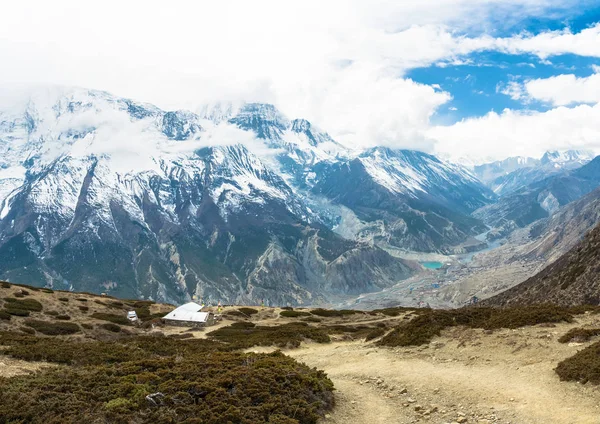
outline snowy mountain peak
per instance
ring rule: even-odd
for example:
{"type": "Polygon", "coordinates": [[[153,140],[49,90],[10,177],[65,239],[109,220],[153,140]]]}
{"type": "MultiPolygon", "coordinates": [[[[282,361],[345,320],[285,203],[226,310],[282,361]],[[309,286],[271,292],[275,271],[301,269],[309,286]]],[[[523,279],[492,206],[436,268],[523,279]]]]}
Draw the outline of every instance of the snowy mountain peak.
{"type": "Polygon", "coordinates": [[[239,111],[236,115],[228,121],[236,125],[243,130],[254,131],[258,138],[277,140],[281,139],[283,131],[290,127],[290,123],[288,119],[271,104],[253,103],[246,103],[239,111]]]}
{"type": "Polygon", "coordinates": [[[582,150],[568,150],[566,151],[549,151],[545,153],[541,159],[542,165],[554,164],[559,166],[564,165],[570,163],[575,163],[582,164],[589,162],[594,156],[593,152],[582,150]]]}
{"type": "Polygon", "coordinates": [[[162,131],[169,139],[181,141],[188,139],[197,133],[203,130],[199,123],[199,118],[197,115],[187,111],[176,111],[172,112],[167,112],[163,115],[162,122],[162,131]]]}

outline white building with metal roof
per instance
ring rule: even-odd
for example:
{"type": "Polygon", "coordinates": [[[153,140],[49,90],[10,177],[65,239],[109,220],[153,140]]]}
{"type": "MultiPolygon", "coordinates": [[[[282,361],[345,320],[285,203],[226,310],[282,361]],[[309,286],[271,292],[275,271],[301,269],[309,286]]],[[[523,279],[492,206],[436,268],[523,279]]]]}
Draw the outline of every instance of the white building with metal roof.
{"type": "Polygon", "coordinates": [[[178,307],[162,318],[166,323],[177,325],[211,325],[214,321],[214,316],[210,312],[201,312],[202,306],[194,302],[190,302],[178,307]]]}

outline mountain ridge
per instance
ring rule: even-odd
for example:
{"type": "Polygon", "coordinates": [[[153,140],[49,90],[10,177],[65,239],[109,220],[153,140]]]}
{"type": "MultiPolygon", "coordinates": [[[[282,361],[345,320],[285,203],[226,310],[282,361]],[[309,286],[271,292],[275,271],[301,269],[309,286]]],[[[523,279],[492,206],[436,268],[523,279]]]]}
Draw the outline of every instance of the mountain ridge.
{"type": "Polygon", "coordinates": [[[0,277],[14,281],[173,301],[189,299],[193,295],[244,303],[264,300],[276,304],[300,304],[324,302],[330,297],[383,289],[419,270],[418,264],[393,257],[377,246],[381,233],[373,234],[363,228],[382,226],[383,232],[412,230],[412,239],[387,237],[387,242],[412,244],[421,249],[449,249],[484,228],[466,213],[474,207],[470,202],[487,203],[494,196],[465,170],[416,152],[400,165],[393,160],[408,153],[374,150],[357,160],[370,162],[372,172],[364,174],[373,190],[357,191],[358,196],[382,195],[395,200],[388,205],[361,204],[377,214],[349,209],[344,212],[364,217],[357,232],[348,231],[345,238],[334,232],[340,228],[341,209],[348,207],[315,188],[323,184],[321,170],[345,165],[358,157],[304,119],[289,120],[271,105],[248,104],[236,112],[215,114],[218,124],[189,111],[168,111],[94,90],[43,91],[21,105],[0,113],[0,195],[0,277]],[[406,203],[410,197],[414,216],[427,213],[436,218],[426,226],[394,216],[386,208],[406,203]],[[373,176],[387,168],[397,181],[419,183],[418,189],[391,191],[373,176]],[[463,191],[439,204],[437,192],[450,180],[463,191]],[[440,180],[422,177],[426,173],[444,175],[440,180]]]}

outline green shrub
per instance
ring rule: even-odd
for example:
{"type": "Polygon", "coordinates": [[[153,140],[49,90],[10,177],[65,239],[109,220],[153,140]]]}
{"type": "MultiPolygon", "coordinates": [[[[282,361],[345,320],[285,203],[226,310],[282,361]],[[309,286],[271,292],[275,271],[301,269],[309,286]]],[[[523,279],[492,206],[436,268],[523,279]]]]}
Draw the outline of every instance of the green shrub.
{"type": "Polygon", "coordinates": [[[307,322],[314,323],[318,323],[322,322],[322,319],[316,318],[318,317],[309,316],[305,318],[302,318],[302,321],[307,322]]]}
{"type": "Polygon", "coordinates": [[[27,317],[30,315],[30,311],[19,309],[14,308],[10,307],[6,307],[4,311],[5,312],[13,316],[27,317]]]}
{"type": "Polygon", "coordinates": [[[284,310],[280,312],[280,316],[285,317],[292,318],[309,316],[312,315],[308,312],[289,310],[284,310]]]}
{"type": "Polygon", "coordinates": [[[340,317],[357,314],[364,314],[364,312],[356,310],[332,310],[326,309],[318,308],[311,311],[312,314],[323,317],[340,317]]]}
{"type": "Polygon", "coordinates": [[[49,288],[41,288],[40,290],[45,293],[51,294],[55,291],[49,288]]]}
{"type": "Polygon", "coordinates": [[[69,302],[69,298],[67,297],[59,297],[58,300],[62,302],[69,302]]]}
{"type": "Polygon", "coordinates": [[[247,316],[251,316],[258,313],[259,312],[257,309],[246,307],[240,307],[242,308],[238,308],[238,311],[247,316]]]}
{"type": "Polygon", "coordinates": [[[245,322],[237,322],[229,326],[207,333],[212,339],[228,343],[235,348],[248,348],[254,346],[259,346],[298,347],[303,339],[310,339],[319,343],[325,343],[330,341],[328,334],[322,330],[317,328],[308,326],[306,323],[291,323],[278,326],[256,326],[251,323],[245,322]]]}
{"type": "Polygon", "coordinates": [[[600,384],[600,341],[594,343],[570,357],[560,362],[555,370],[562,381],[576,381],[584,384],[588,382],[595,384],[600,384]]]}
{"type": "Polygon", "coordinates": [[[59,314],[59,312],[57,311],[52,310],[48,311],[45,311],[44,314],[50,316],[58,316],[59,314]]]}
{"type": "Polygon", "coordinates": [[[0,287],[6,289],[7,289],[11,288],[11,284],[10,284],[7,282],[2,281],[1,283],[0,281],[0,287]]]}
{"type": "Polygon", "coordinates": [[[55,319],[60,320],[66,321],[71,319],[72,318],[68,315],[66,314],[56,315],[55,319]]]}
{"type": "Polygon", "coordinates": [[[91,315],[91,317],[99,320],[108,321],[116,324],[125,325],[129,325],[131,324],[129,320],[128,320],[126,316],[112,314],[108,313],[96,312],[91,315]]]}
{"type": "Polygon", "coordinates": [[[386,331],[382,328],[378,328],[374,329],[367,334],[365,338],[365,341],[370,341],[380,337],[384,335],[386,331]]]}
{"type": "Polygon", "coordinates": [[[584,342],[588,341],[595,336],[600,335],[600,329],[598,328],[589,329],[579,328],[575,328],[570,330],[565,334],[558,339],[559,343],[580,342],[584,342]]]}
{"type": "Polygon", "coordinates": [[[88,299],[84,298],[76,298],[77,301],[82,302],[88,302],[88,299]]]}
{"type": "Polygon", "coordinates": [[[121,328],[119,325],[111,323],[104,323],[106,324],[101,324],[99,327],[103,329],[114,333],[118,333],[121,332],[121,328]]]}
{"type": "Polygon", "coordinates": [[[90,330],[94,328],[94,326],[90,324],[86,323],[82,323],[80,324],[82,328],[90,330]]]}
{"type": "Polygon", "coordinates": [[[439,336],[442,330],[446,328],[460,325],[472,328],[479,328],[491,330],[502,328],[516,328],[524,326],[545,323],[571,322],[573,318],[573,311],[568,308],[549,305],[537,305],[533,306],[499,309],[487,307],[475,307],[452,310],[443,310],[423,309],[419,311],[417,316],[397,327],[377,343],[383,346],[402,346],[419,345],[429,343],[434,336],[439,336]]]}
{"type": "Polygon", "coordinates": [[[19,330],[24,333],[27,334],[31,335],[35,334],[35,330],[33,328],[25,327],[20,327],[19,330]]]}
{"type": "Polygon", "coordinates": [[[222,316],[227,317],[239,317],[245,318],[249,317],[245,314],[236,310],[232,310],[227,312],[222,316]]]}
{"type": "Polygon", "coordinates": [[[58,322],[54,323],[50,322],[29,319],[25,321],[25,325],[30,327],[43,334],[55,336],[56,335],[65,335],[74,334],[80,331],[80,329],[78,325],[74,323],[58,322]]]}
{"type": "Polygon", "coordinates": [[[84,306],[80,305],[79,307],[78,305],[78,309],[83,312],[85,312],[89,311],[89,307],[88,306],[84,306]]]}
{"type": "Polygon", "coordinates": [[[370,312],[377,314],[377,313],[381,313],[381,314],[394,317],[398,316],[403,313],[406,313],[415,311],[415,309],[413,308],[401,307],[391,307],[389,308],[377,309],[370,312]]]}
{"type": "Polygon", "coordinates": [[[149,306],[142,306],[140,307],[134,309],[134,310],[139,319],[144,320],[151,319],[152,315],[150,311],[149,306]]]}
{"type": "Polygon", "coordinates": [[[10,320],[11,318],[11,314],[3,310],[0,310],[0,320],[10,320]]]}
{"type": "MultiPolygon", "coordinates": [[[[45,369],[35,374],[13,377],[2,382],[2,395],[0,399],[0,414],[5,422],[58,422],[62,423],[105,422],[125,423],[132,422],[174,423],[178,422],[215,424],[228,422],[244,424],[268,422],[280,424],[302,423],[313,424],[333,405],[333,385],[324,373],[307,367],[280,353],[264,354],[248,354],[224,352],[215,352],[209,355],[199,351],[176,362],[173,357],[140,359],[126,362],[91,366],[71,366],[45,369]],[[146,397],[159,392],[155,397],[146,397]]],[[[176,344],[187,343],[183,340],[164,339],[176,344]]]]}
{"type": "Polygon", "coordinates": [[[34,299],[25,299],[5,298],[6,306],[7,307],[35,312],[39,312],[43,310],[43,305],[38,301],[34,299]]]}

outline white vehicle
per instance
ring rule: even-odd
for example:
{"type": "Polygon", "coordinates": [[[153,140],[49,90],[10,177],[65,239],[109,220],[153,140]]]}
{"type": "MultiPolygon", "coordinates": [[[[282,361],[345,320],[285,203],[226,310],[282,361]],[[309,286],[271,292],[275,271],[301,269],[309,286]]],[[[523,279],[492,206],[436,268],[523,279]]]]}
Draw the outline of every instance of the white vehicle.
{"type": "Polygon", "coordinates": [[[127,317],[130,321],[134,322],[138,320],[138,317],[135,311],[129,311],[127,315],[127,317]]]}

